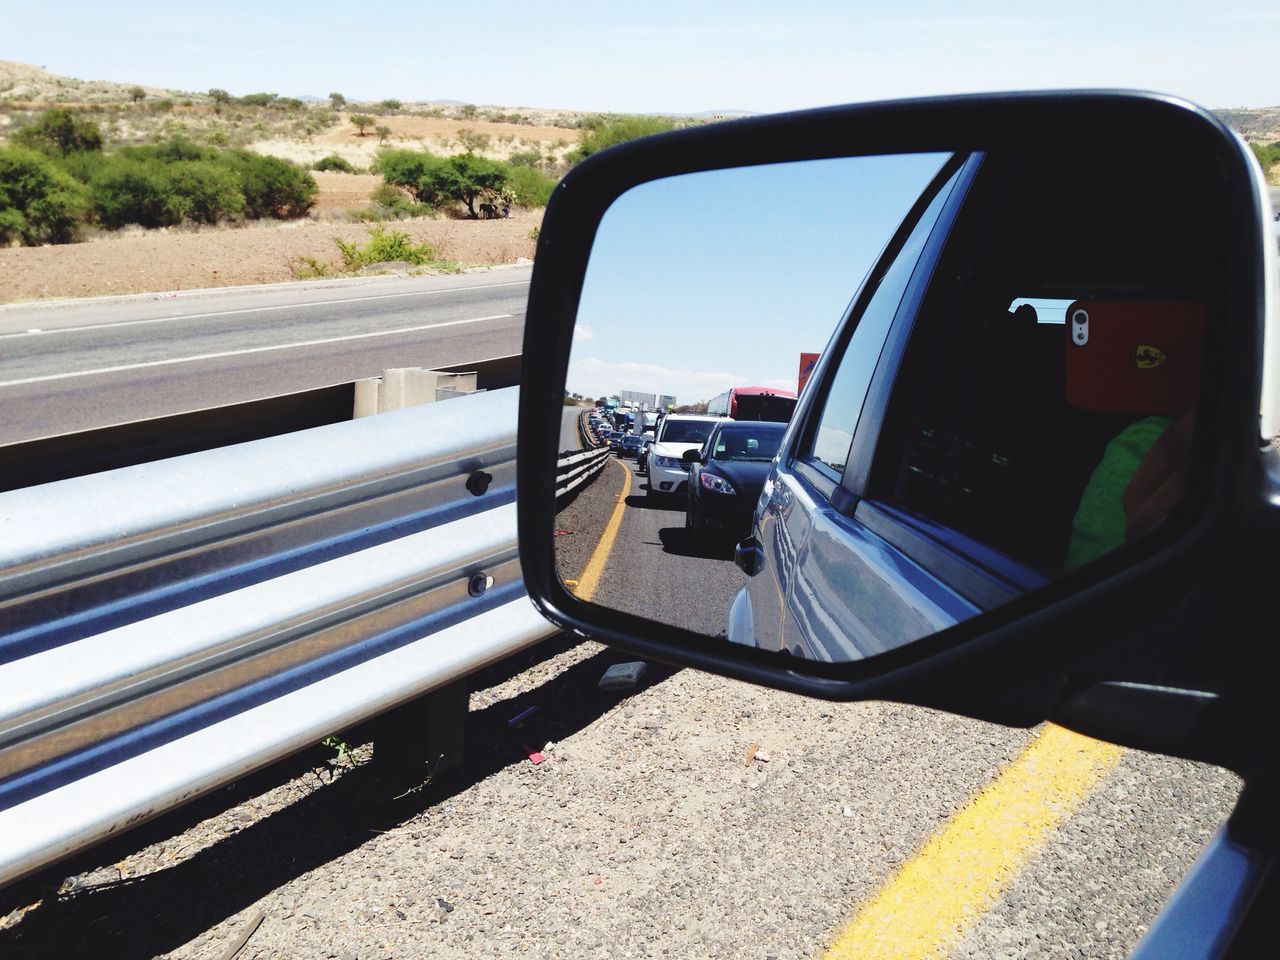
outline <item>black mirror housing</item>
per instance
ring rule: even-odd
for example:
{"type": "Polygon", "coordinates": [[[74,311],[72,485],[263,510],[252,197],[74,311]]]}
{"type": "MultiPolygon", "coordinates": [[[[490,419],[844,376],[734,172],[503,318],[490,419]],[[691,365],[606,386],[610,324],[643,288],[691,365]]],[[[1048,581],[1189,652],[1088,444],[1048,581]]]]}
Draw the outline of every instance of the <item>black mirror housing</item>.
{"type": "MultiPolygon", "coordinates": [[[[718,123],[620,145],[581,162],[558,185],[541,227],[526,320],[519,429],[518,523],[525,582],[533,602],[548,619],[570,630],[648,657],[819,697],[844,700],[875,698],[922,704],[1000,722],[1028,725],[1050,717],[1096,736],[1240,768],[1248,760],[1224,754],[1205,731],[1240,722],[1224,695],[1249,681],[1262,627],[1270,612],[1268,567],[1254,560],[1275,539],[1280,498],[1280,458],[1269,440],[1280,432],[1280,344],[1267,340],[1268,323],[1277,324],[1275,253],[1265,190],[1247,150],[1212,114],[1176,98],[1146,93],[1088,92],[988,95],[868,104],[718,123]],[[1212,314],[1225,319],[1206,342],[1196,441],[1204,466],[1189,481],[1188,507],[1158,532],[1042,587],[904,647],[848,663],[825,663],[732,644],[582,601],[563,587],[553,559],[554,480],[559,424],[546,413],[562,403],[575,318],[593,243],[604,212],[624,191],[663,178],[726,168],[838,157],[942,151],[957,153],[1087,143],[1120,150],[1155,140],[1193,165],[1209,196],[1221,262],[1215,265],[1212,314]],[[1141,707],[1129,694],[1141,687],[1141,707]]],[[[735,552],[740,568],[758,570],[765,546],[750,537],[735,552]]],[[[696,449],[681,456],[685,464],[699,461],[696,449]]],[[[814,400],[805,394],[795,416],[814,400]]]]}

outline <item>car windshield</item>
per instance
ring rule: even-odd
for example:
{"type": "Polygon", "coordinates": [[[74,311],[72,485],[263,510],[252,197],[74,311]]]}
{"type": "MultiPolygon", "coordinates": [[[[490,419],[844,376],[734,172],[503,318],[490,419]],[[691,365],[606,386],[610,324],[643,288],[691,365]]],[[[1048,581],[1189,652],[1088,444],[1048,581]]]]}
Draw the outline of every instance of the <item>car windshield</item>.
{"type": "Polygon", "coordinates": [[[712,428],[716,425],[714,421],[689,421],[667,420],[661,438],[661,442],[686,443],[702,443],[709,437],[712,428]]]}
{"type": "Polygon", "coordinates": [[[721,430],[716,438],[715,447],[711,454],[711,459],[721,461],[771,461],[777,452],[785,429],[783,424],[762,424],[757,427],[734,427],[721,430]]]}

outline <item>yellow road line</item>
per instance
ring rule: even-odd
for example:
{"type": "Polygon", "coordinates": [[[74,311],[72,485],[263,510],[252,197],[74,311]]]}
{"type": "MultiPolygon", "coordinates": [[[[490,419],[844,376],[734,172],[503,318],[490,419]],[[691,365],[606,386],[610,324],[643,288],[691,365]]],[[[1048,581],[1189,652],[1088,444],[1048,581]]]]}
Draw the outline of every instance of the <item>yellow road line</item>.
{"type": "Polygon", "coordinates": [[[823,960],[879,960],[921,960],[945,956],[1000,896],[1020,870],[1118,762],[1122,749],[1049,724],[1035,740],[964,808],[955,814],[859,911],[826,952],[823,960]]]}
{"type": "Polygon", "coordinates": [[[599,541],[573,591],[576,597],[585,601],[591,601],[598,587],[621,523],[625,507],[625,500],[629,493],[631,482],[631,472],[618,460],[610,461],[620,467],[624,474],[624,482],[622,490],[617,499],[615,507],[606,525],[599,541]]]}

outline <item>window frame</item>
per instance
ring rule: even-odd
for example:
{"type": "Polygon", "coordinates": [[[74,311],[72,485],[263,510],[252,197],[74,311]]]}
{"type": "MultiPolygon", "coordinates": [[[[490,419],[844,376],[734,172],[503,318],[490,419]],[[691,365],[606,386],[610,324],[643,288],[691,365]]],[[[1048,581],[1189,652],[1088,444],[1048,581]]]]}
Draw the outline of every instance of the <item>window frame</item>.
{"type": "Polygon", "coordinates": [[[871,409],[879,371],[891,357],[895,331],[906,309],[913,315],[932,274],[931,266],[921,280],[921,264],[934,263],[975,175],[980,155],[957,152],[946,160],[906,215],[856,293],[820,359],[795,415],[799,421],[795,439],[785,449],[783,463],[836,509],[850,517],[864,486],[851,485],[849,481],[858,447],[859,433],[880,423],[889,390],[879,400],[880,409],[871,409]],[[844,470],[841,474],[813,455],[813,446],[826,409],[826,402],[852,340],[880,286],[940,190],[950,190],[909,275],[876,360],[855,426],[844,470]]]}

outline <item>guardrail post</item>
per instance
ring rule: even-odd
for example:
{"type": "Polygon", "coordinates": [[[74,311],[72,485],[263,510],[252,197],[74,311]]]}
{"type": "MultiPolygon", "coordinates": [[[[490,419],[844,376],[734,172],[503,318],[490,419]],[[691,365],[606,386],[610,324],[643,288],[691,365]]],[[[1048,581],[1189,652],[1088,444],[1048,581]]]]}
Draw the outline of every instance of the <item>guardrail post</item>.
{"type": "Polygon", "coordinates": [[[381,377],[356,381],[353,411],[353,419],[465,395],[478,391],[478,374],[474,372],[444,372],[415,367],[411,368],[388,368],[381,377]]]}
{"type": "Polygon", "coordinates": [[[469,707],[468,681],[462,679],[440,688],[427,695],[386,712],[373,720],[371,727],[374,746],[373,766],[379,776],[397,783],[403,783],[410,789],[433,782],[443,774],[461,767],[464,755],[465,723],[469,707]]]}

